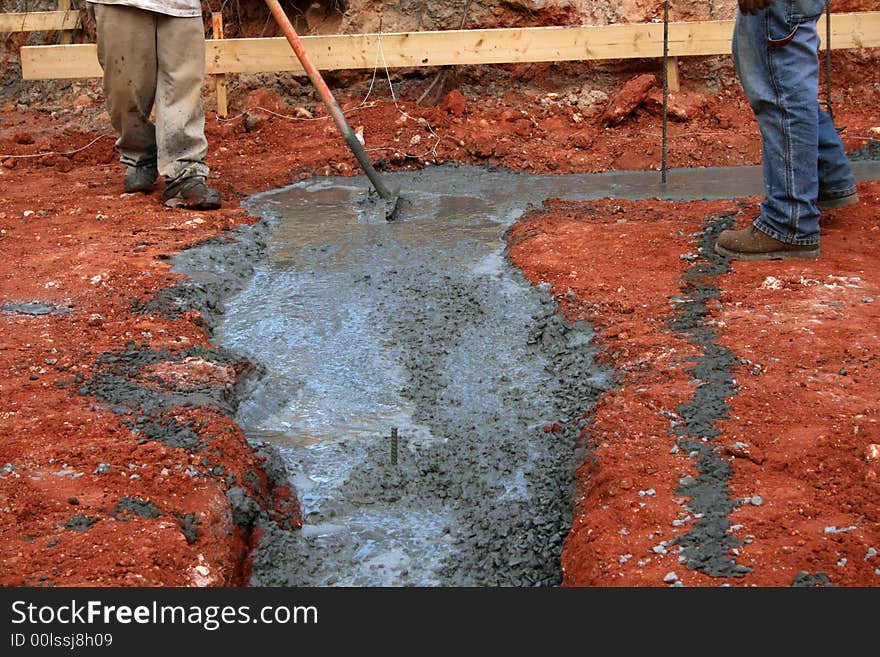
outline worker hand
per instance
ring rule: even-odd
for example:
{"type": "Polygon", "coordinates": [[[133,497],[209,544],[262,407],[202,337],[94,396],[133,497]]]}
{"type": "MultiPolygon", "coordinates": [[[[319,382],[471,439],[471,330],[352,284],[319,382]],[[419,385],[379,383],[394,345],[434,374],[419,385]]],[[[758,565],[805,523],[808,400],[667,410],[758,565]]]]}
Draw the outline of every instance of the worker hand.
{"type": "Polygon", "coordinates": [[[744,14],[756,15],[769,6],[774,0],[738,0],[740,11],[744,14]]]}

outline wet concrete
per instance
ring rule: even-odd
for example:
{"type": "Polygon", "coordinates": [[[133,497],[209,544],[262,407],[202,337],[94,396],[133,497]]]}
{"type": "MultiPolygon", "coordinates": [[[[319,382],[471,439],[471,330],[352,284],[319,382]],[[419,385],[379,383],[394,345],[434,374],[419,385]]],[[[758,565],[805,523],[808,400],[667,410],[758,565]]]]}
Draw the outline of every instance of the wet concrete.
{"type": "MultiPolygon", "coordinates": [[[[120,417],[121,421],[143,442],[154,441],[198,455],[185,470],[187,476],[222,480],[233,514],[233,522],[247,535],[252,531],[258,518],[284,528],[292,526],[298,520],[298,510],[287,506],[279,496],[286,496],[289,484],[286,469],[276,450],[256,448],[256,456],[265,458],[260,466],[267,476],[264,485],[254,470],[243,470],[240,480],[223,466],[223,452],[213,442],[219,436],[207,430],[202,421],[181,419],[181,410],[199,407],[208,412],[232,416],[238,403],[236,387],[223,379],[205,380],[178,388],[174,380],[167,380],[149,369],[157,365],[181,365],[193,360],[222,369],[229,365],[239,372],[239,385],[251,375],[258,375],[259,369],[232,351],[196,346],[173,353],[165,349],[153,350],[148,342],[136,343],[131,341],[121,350],[106,352],[97,358],[90,374],[75,374],[68,383],[78,394],[99,400],[120,417]]],[[[208,252],[217,266],[213,283],[206,288],[192,279],[178,291],[174,304],[160,306],[176,314],[182,307],[201,306],[218,293],[216,288],[232,289],[233,280],[244,281],[244,271],[251,271],[234,255],[220,246],[239,245],[247,241],[242,234],[243,242],[222,240],[187,254],[192,263],[199,263],[208,252]],[[228,268],[221,265],[230,260],[228,268]]],[[[149,518],[163,513],[151,503],[131,498],[122,498],[110,515],[116,520],[127,520],[127,513],[149,518]]],[[[189,544],[196,542],[199,519],[195,514],[175,515],[181,531],[189,544]]],[[[103,463],[94,474],[107,474],[112,467],[103,463]]]]}
{"type": "MultiPolygon", "coordinates": [[[[150,311],[204,309],[216,343],[246,355],[263,370],[239,399],[236,419],[260,448],[280,451],[303,504],[303,530],[291,534],[263,521],[265,536],[253,560],[253,585],[552,585],[560,582],[559,553],[569,525],[573,473],[584,457],[583,414],[614,377],[594,363],[590,327],[570,325],[558,315],[548,290],[530,286],[503,258],[503,232],[526,208],[552,197],[580,200],[608,197],[686,200],[757,196],[761,187],[759,167],[670,170],[666,186],[655,172],[613,172],[595,175],[537,176],[492,169],[446,166],[382,176],[402,191],[399,218],[391,223],[362,209],[368,185],[364,178],[309,181],[252,198],[247,209],[266,219],[252,228],[182,255],[174,267],[191,278],[150,311]],[[402,442],[396,466],[391,463],[389,433],[395,427],[402,442]],[[245,257],[235,256],[237,240],[245,257]]],[[[696,411],[680,444],[698,457],[698,468],[711,479],[704,497],[697,488],[685,490],[705,519],[705,537],[681,541],[691,567],[728,576],[741,569],[725,556],[732,543],[726,516],[732,509],[723,472],[713,479],[714,448],[688,442],[706,443],[731,391],[723,362],[719,379],[698,390],[691,407],[701,409],[707,395],[720,403],[707,417],[696,411]]],[[[877,161],[854,163],[859,180],[880,177],[877,161]]],[[[730,357],[712,352],[712,335],[696,334],[707,346],[707,363],[730,357]]]]}
{"type": "Polygon", "coordinates": [[[0,305],[0,311],[5,312],[37,316],[51,314],[58,314],[65,315],[69,313],[69,308],[65,308],[41,302],[33,301],[0,305]]]}
{"type": "Polygon", "coordinates": [[[253,585],[315,586],[432,585],[522,586],[559,584],[561,544],[570,524],[574,471],[584,458],[582,418],[598,394],[610,385],[610,374],[593,362],[592,329],[562,320],[546,287],[533,287],[503,258],[504,230],[525,205],[501,186],[490,195],[496,176],[491,171],[476,195],[461,169],[454,169],[440,189],[434,181],[422,179],[420,189],[411,184],[399,220],[389,223],[358,214],[360,188],[340,181],[313,182],[253,198],[248,209],[275,226],[264,258],[247,289],[226,302],[226,313],[215,329],[214,340],[259,362],[265,371],[240,403],[236,420],[254,438],[275,444],[286,457],[303,507],[303,531],[292,534],[269,528],[254,558],[253,585]],[[392,464],[390,433],[393,427],[401,436],[396,465],[392,464]]]}
{"type": "Polygon", "coordinates": [[[677,417],[672,424],[671,431],[680,437],[676,446],[694,460],[698,475],[683,478],[676,493],[690,498],[685,507],[696,519],[690,531],[675,538],[671,543],[683,547],[683,561],[689,568],[717,577],[741,577],[752,570],[736,562],[733,550],[744,543],[730,531],[732,526],[729,516],[740,504],[731,496],[728,484],[733,474],[732,468],[714,441],[722,434],[716,425],[731,409],[727,402],[737,391],[734,373],[739,361],[727,347],[718,343],[721,336],[707,318],[710,314],[707,302],[719,299],[719,290],[714,284],[715,278],[729,271],[729,260],[716,254],[712,247],[718,234],[736,223],[733,214],[704,219],[705,228],[698,236],[701,242],[701,257],[684,272],[680,286],[681,296],[676,299],[676,314],[667,322],[671,329],[701,349],[693,367],[687,368],[695,388],[691,399],[677,408],[677,417]]]}

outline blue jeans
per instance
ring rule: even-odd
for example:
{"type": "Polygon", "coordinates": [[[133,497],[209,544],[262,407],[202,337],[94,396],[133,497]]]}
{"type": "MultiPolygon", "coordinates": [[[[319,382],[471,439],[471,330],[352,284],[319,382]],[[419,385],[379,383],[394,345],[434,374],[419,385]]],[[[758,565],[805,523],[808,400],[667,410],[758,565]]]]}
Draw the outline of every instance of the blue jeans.
{"type": "Polygon", "coordinates": [[[812,246],[819,243],[819,210],[816,203],[819,196],[832,197],[844,195],[855,190],[854,174],[832,120],[818,103],[819,63],[819,37],[816,24],[827,0],[774,0],[771,5],[756,15],[737,14],[733,38],[733,56],[743,89],[757,120],[763,143],[763,173],[765,199],[761,204],[761,215],[753,221],[756,228],[782,242],[812,246]]]}

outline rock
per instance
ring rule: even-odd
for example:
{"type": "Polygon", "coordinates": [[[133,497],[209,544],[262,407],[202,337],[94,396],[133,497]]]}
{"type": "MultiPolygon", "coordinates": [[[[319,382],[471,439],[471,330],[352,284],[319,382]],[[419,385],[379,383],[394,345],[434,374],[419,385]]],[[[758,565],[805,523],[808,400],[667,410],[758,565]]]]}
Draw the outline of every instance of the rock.
{"type": "Polygon", "coordinates": [[[607,105],[609,98],[607,94],[601,90],[584,88],[573,99],[572,105],[576,105],[581,111],[588,111],[600,106],[607,105]]]}
{"type": "Polygon", "coordinates": [[[439,108],[454,116],[462,116],[467,110],[467,98],[457,89],[453,89],[440,100],[439,108]]]}
{"type": "Polygon", "coordinates": [[[642,74],[629,80],[611,102],[601,118],[603,125],[613,125],[619,123],[638,107],[647,97],[652,87],[656,86],[656,79],[654,75],[648,74],[642,74]]]}
{"type": "Polygon", "coordinates": [[[468,135],[465,139],[465,145],[467,152],[475,157],[482,158],[487,158],[492,157],[495,153],[495,140],[488,138],[483,134],[478,132],[474,136],[468,135]]]}
{"type": "Polygon", "coordinates": [[[726,454],[739,458],[744,458],[749,460],[756,464],[761,465],[765,459],[765,455],[763,451],[742,442],[737,442],[732,444],[725,446],[724,450],[726,454]]]}
{"type": "Polygon", "coordinates": [[[262,112],[256,112],[248,111],[246,115],[245,125],[245,129],[247,133],[258,131],[265,123],[268,118],[268,115],[262,112]]]}
{"type": "Polygon", "coordinates": [[[230,139],[239,134],[247,133],[247,116],[242,116],[232,120],[227,120],[223,121],[211,122],[206,125],[206,132],[211,136],[217,136],[223,139],[230,139]]]}
{"type": "Polygon", "coordinates": [[[76,97],[73,102],[73,107],[76,109],[80,109],[92,105],[92,100],[87,94],[83,93],[76,97]]]}
{"type": "Polygon", "coordinates": [[[74,168],[72,160],[70,158],[62,156],[57,156],[55,159],[55,168],[59,171],[65,173],[70,172],[74,168]]]}
{"type": "Polygon", "coordinates": [[[247,111],[260,109],[278,113],[286,113],[286,108],[278,93],[270,89],[264,87],[260,87],[250,92],[247,96],[245,102],[245,108],[247,111]]]}
{"type": "Polygon", "coordinates": [[[513,132],[518,135],[523,137],[527,137],[531,135],[532,131],[532,123],[528,119],[522,118],[515,122],[513,128],[513,132]]]}
{"type": "Polygon", "coordinates": [[[20,144],[27,145],[35,143],[35,139],[31,134],[25,131],[19,131],[14,134],[13,139],[16,143],[20,144]]]}
{"type": "MultiPolygon", "coordinates": [[[[669,119],[684,122],[695,118],[703,109],[705,105],[705,98],[698,94],[692,94],[685,92],[669,92],[667,99],[667,115],[669,119]]],[[[644,102],[644,107],[654,114],[661,116],[663,107],[662,90],[653,88],[648,95],[644,102]]]]}
{"type": "Polygon", "coordinates": [[[586,150],[592,147],[597,135],[596,131],[589,129],[584,129],[571,136],[570,140],[573,146],[577,148],[586,150]]]}

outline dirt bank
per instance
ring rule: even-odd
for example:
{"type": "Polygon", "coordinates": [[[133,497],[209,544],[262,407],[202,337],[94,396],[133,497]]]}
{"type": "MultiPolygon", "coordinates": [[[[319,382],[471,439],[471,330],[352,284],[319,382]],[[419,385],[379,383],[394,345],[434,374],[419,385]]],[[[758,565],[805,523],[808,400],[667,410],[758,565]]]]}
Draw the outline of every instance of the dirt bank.
{"type": "MultiPolygon", "coordinates": [[[[175,289],[181,278],[169,271],[168,256],[205,239],[234,237],[234,227],[256,221],[237,206],[247,195],[313,176],[355,174],[357,164],[311,94],[301,90],[292,106],[267,89],[250,96],[249,111],[222,121],[208,114],[209,162],[226,207],[212,213],[165,210],[158,196],[123,196],[120,171],[101,102],[79,89],[75,97],[51,100],[8,98],[0,109],[0,386],[3,437],[0,451],[0,547],[3,585],[238,585],[248,581],[255,522],[266,517],[291,530],[299,526],[298,506],[280,471],[250,446],[230,418],[237,384],[253,366],[211,344],[210,325],[224,289],[208,286],[203,312],[175,312],[175,289]],[[297,106],[317,117],[293,119],[297,106]]],[[[784,585],[830,581],[841,586],[875,585],[878,565],[876,378],[877,265],[873,243],[879,192],[876,181],[861,184],[862,204],[828,215],[818,263],[727,264],[707,257],[704,237],[724,222],[746,222],[758,199],[702,204],[606,201],[587,204],[554,203],[525,217],[514,237],[510,255],[532,281],[546,280],[572,317],[585,317],[599,325],[607,361],[620,371],[621,388],[600,398],[588,429],[596,454],[582,469],[574,526],[563,551],[566,584],[664,586],[672,583],[784,585]],[[701,411],[705,393],[714,405],[707,416],[701,411]]],[[[656,169],[661,161],[657,88],[616,126],[602,122],[609,101],[635,75],[660,73],[654,62],[471,68],[460,70],[436,107],[415,104],[431,77],[396,78],[397,103],[380,88],[364,103],[368,81],[355,80],[339,96],[380,167],[401,169],[448,161],[542,172],[656,169]]],[[[718,58],[682,62],[683,92],[672,96],[678,119],[670,124],[669,164],[676,167],[758,163],[759,135],[728,63],[718,58]]],[[[880,80],[875,57],[842,52],[835,56],[836,118],[850,152],[872,145],[880,80]]]]}
{"type": "Polygon", "coordinates": [[[785,586],[828,582],[841,586],[876,586],[880,581],[877,510],[878,408],[871,369],[880,347],[874,327],[878,318],[875,249],[861,247],[877,233],[876,212],[880,182],[861,184],[862,205],[832,214],[824,220],[821,261],[807,266],[785,263],[731,264],[711,253],[711,238],[722,229],[750,218],[755,201],[720,203],[555,203],[519,224],[511,257],[537,282],[549,282],[567,303],[569,316],[599,323],[605,356],[620,375],[621,388],[603,396],[590,415],[595,452],[579,473],[578,513],[563,555],[566,585],[660,586],[664,584],[785,586]]]}

